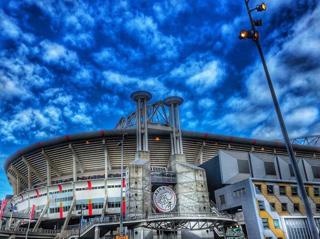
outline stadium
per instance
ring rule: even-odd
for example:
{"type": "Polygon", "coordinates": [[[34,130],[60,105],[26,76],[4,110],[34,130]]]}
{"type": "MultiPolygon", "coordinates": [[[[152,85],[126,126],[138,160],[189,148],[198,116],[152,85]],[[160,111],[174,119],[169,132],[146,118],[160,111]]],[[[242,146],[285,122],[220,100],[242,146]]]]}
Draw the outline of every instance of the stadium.
{"type": "MultiPolygon", "coordinates": [[[[16,152],[5,162],[5,171],[15,194],[2,200],[0,238],[211,238],[310,238],[310,233],[306,221],[303,205],[298,195],[292,168],[289,162],[285,145],[279,141],[268,141],[216,135],[208,133],[181,131],[179,106],[184,102],[181,97],[172,97],[153,103],[151,94],[144,91],[133,92],[131,97],[137,109],[126,117],[121,118],[114,129],[70,135],[35,144],[16,152]]],[[[294,144],[294,148],[316,220],[319,226],[320,216],[320,148],[315,145],[302,145],[294,144]]]]}

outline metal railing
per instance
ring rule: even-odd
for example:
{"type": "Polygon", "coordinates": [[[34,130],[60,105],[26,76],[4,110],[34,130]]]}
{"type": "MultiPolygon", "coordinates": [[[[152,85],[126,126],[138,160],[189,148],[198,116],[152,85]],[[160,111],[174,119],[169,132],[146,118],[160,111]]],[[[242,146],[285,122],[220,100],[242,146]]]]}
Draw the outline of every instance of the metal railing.
{"type": "MultiPolygon", "coordinates": [[[[2,226],[0,229],[1,232],[16,233],[18,232],[25,233],[27,232],[27,228],[23,227],[15,228],[16,229],[10,228],[5,228],[5,226],[2,226]]],[[[44,229],[40,228],[36,230],[32,231],[30,228],[29,233],[37,233],[48,234],[52,234],[52,235],[56,234],[61,231],[60,230],[48,229],[44,229]]]]}

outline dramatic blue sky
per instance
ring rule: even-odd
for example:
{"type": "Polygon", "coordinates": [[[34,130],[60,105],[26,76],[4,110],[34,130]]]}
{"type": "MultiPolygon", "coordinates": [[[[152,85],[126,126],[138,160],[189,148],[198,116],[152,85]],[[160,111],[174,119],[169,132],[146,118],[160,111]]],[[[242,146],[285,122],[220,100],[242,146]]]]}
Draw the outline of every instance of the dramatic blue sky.
{"type": "MultiPolygon", "coordinates": [[[[281,138],[262,68],[253,42],[238,40],[238,31],[249,26],[243,0],[221,1],[214,0],[108,1],[85,1],[68,0],[62,1],[18,0],[0,2],[0,162],[20,148],[35,142],[62,135],[85,131],[113,128],[119,118],[135,108],[129,98],[131,92],[138,89],[149,90],[154,96],[153,100],[158,100],[170,95],[178,95],[186,99],[181,112],[183,129],[239,136],[272,139],[281,138]]],[[[320,77],[320,3],[316,0],[267,0],[268,11],[254,15],[264,20],[264,26],[261,30],[262,43],[288,126],[289,132],[292,137],[320,132],[319,117],[320,77]]],[[[0,197],[11,190],[6,182],[0,190],[0,197]]],[[[0,179],[6,181],[1,167],[0,179]]],[[[252,1],[254,7],[258,2],[252,1]]]]}

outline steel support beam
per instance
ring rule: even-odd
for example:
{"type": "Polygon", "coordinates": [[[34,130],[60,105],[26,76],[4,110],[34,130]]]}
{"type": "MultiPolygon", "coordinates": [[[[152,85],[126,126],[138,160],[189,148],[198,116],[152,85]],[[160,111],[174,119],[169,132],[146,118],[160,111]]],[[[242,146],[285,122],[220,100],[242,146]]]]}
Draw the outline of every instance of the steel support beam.
{"type": "Polygon", "coordinates": [[[107,182],[108,176],[109,164],[108,159],[108,151],[105,138],[102,142],[103,143],[104,153],[104,159],[105,175],[105,187],[104,202],[101,214],[101,216],[105,216],[104,215],[106,211],[108,198],[108,191],[107,182]]]}
{"type": "Polygon", "coordinates": [[[45,180],[43,176],[29,163],[31,162],[29,162],[23,157],[22,156],[22,161],[24,162],[28,169],[28,171],[32,172],[41,182],[44,182],[45,180]]]}
{"type": "Polygon", "coordinates": [[[20,191],[20,179],[22,179],[27,185],[28,183],[28,178],[18,171],[18,170],[15,166],[11,165],[10,167],[15,174],[16,175],[17,183],[18,190],[20,191]]]}
{"type": "Polygon", "coordinates": [[[69,144],[69,149],[71,150],[73,161],[73,181],[76,182],[77,180],[77,165],[78,167],[79,168],[81,173],[84,173],[84,169],[74,149],[72,145],[73,144],[69,144]]]}
{"type": "Polygon", "coordinates": [[[17,179],[13,174],[8,171],[8,173],[7,171],[8,178],[13,188],[14,194],[18,194],[17,189],[17,179]]]}
{"type": "Polygon", "coordinates": [[[44,215],[47,211],[49,207],[49,200],[47,200],[47,204],[46,205],[41,212],[41,213],[38,219],[37,220],[37,221],[33,229],[33,231],[36,231],[39,227],[43,218],[44,215]]]}
{"type": "Polygon", "coordinates": [[[61,232],[59,238],[63,238],[63,235],[67,227],[69,222],[72,215],[73,208],[75,207],[76,203],[76,199],[77,198],[73,197],[73,200],[71,204],[66,217],[65,218],[63,225],[61,229],[61,232]]]}
{"type": "Polygon", "coordinates": [[[48,155],[45,151],[43,148],[41,153],[49,166],[50,166],[51,170],[58,176],[61,177],[62,175],[62,173],[60,171],[52,161],[48,155]]]}

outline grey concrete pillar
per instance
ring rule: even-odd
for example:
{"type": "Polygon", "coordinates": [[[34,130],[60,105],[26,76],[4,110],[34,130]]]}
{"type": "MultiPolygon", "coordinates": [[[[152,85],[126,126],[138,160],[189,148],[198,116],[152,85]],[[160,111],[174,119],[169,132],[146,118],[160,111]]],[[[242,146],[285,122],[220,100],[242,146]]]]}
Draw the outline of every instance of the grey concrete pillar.
{"type": "Polygon", "coordinates": [[[181,97],[173,96],[171,97],[167,97],[164,101],[165,104],[169,107],[170,111],[170,124],[172,128],[171,138],[172,148],[172,155],[181,154],[183,154],[182,136],[181,132],[181,128],[179,110],[179,105],[183,104],[183,100],[181,97]]]}
{"type": "Polygon", "coordinates": [[[137,91],[131,94],[131,98],[136,102],[136,127],[137,133],[136,134],[137,140],[137,152],[140,151],[148,151],[148,123],[147,106],[147,102],[151,99],[152,95],[149,92],[145,91],[137,91]]]}
{"type": "Polygon", "coordinates": [[[47,171],[46,169],[47,175],[47,186],[51,186],[51,168],[48,161],[46,161],[47,171]]]}
{"type": "Polygon", "coordinates": [[[100,239],[100,229],[97,225],[95,228],[94,235],[94,239],[100,239]]]}

